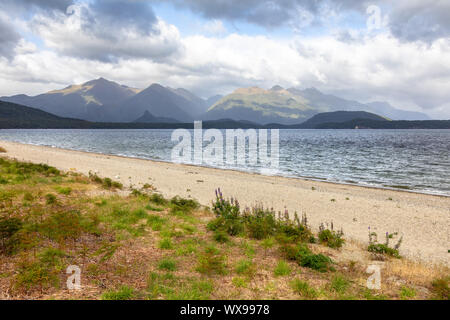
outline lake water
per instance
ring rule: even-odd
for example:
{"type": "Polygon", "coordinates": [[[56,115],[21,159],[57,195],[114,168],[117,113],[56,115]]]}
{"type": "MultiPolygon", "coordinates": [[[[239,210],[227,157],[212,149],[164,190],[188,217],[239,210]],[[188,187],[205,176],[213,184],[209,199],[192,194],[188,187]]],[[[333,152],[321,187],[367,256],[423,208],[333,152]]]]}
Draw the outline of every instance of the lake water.
{"type": "MultiPolygon", "coordinates": [[[[420,192],[438,194],[450,196],[450,130],[280,130],[280,160],[277,175],[293,177],[304,177],[321,180],[370,186],[402,188],[420,192]]],[[[0,130],[0,139],[30,144],[50,146],[69,149],[165,161],[171,161],[171,150],[176,143],[171,141],[172,130],[150,130],[0,130]]],[[[257,165],[233,166],[220,165],[219,167],[259,173],[261,168],[257,165]]]]}

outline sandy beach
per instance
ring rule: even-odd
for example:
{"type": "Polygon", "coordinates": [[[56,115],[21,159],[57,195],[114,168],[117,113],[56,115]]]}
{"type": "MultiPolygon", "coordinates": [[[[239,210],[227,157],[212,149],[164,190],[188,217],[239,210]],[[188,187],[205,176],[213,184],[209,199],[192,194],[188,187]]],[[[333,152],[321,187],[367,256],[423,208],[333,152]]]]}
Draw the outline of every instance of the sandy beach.
{"type": "Polygon", "coordinates": [[[286,208],[291,214],[295,211],[306,214],[311,225],[316,230],[321,223],[333,221],[335,228],[343,228],[346,238],[354,239],[362,244],[368,244],[368,227],[379,234],[379,239],[384,239],[385,232],[398,232],[404,237],[399,253],[410,258],[449,266],[450,220],[450,197],[438,196],[399,191],[379,189],[306,180],[252,174],[233,171],[176,164],[90,153],[0,141],[0,145],[8,151],[1,156],[37,163],[44,163],[66,171],[75,171],[85,174],[96,172],[99,176],[108,177],[134,187],[139,187],[147,183],[151,184],[166,197],[179,196],[196,198],[201,204],[209,205],[214,197],[214,190],[220,187],[226,197],[236,197],[243,206],[250,206],[256,203],[282,211],[286,208]]]}

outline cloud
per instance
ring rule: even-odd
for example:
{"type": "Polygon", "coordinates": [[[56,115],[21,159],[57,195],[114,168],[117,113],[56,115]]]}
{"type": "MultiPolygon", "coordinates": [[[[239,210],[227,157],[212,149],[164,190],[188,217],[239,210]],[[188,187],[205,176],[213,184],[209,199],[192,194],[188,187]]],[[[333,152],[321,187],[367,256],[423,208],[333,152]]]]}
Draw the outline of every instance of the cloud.
{"type": "Polygon", "coordinates": [[[231,21],[243,21],[271,29],[285,26],[289,26],[296,31],[300,31],[309,26],[328,25],[330,14],[344,16],[356,13],[364,20],[368,18],[366,10],[371,4],[379,7],[383,18],[387,16],[390,22],[387,27],[394,36],[403,41],[421,41],[430,43],[437,39],[450,37],[450,1],[422,0],[399,0],[395,1],[387,0],[281,0],[277,1],[271,0],[221,0],[217,1],[203,0],[170,0],[175,6],[188,9],[208,19],[219,19],[231,21]]]}
{"type": "MultiPolygon", "coordinates": [[[[308,18],[311,13],[316,21],[326,10],[323,1],[297,1],[239,1],[189,1],[175,4],[196,11],[209,19],[196,27],[205,35],[181,36],[177,27],[158,18],[146,1],[115,1],[94,0],[83,3],[79,2],[67,12],[52,6],[51,14],[43,10],[36,10],[28,24],[45,46],[20,39],[18,23],[27,24],[18,18],[12,23],[12,18],[0,14],[0,55],[10,60],[0,57],[0,96],[21,93],[38,93],[97,78],[101,76],[128,85],[143,88],[154,82],[173,87],[184,87],[204,97],[220,93],[225,95],[238,87],[257,86],[269,88],[276,84],[286,87],[316,87],[323,91],[362,101],[385,100],[401,108],[419,111],[427,111],[436,117],[450,118],[450,92],[450,38],[439,27],[435,33],[421,33],[427,24],[417,27],[417,34],[412,36],[393,29],[399,18],[399,8],[412,8],[407,16],[424,16],[428,22],[436,10],[422,12],[405,1],[391,2],[393,7],[389,12],[384,1],[379,1],[383,14],[389,14],[390,25],[380,32],[369,34],[359,29],[332,28],[333,32],[302,36],[278,38],[267,32],[262,35],[251,35],[223,32],[227,21],[244,21],[271,27],[286,25],[295,26],[267,13],[278,13],[294,21],[299,10],[304,14],[307,24],[317,23],[308,18]]],[[[358,1],[340,1],[338,7],[327,7],[332,11],[346,10],[365,15],[365,5],[358,1]]]]}
{"type": "Polygon", "coordinates": [[[173,4],[179,7],[187,8],[209,19],[226,19],[232,21],[244,21],[259,25],[268,28],[273,28],[282,26],[295,21],[299,22],[305,12],[314,13],[318,11],[322,1],[308,0],[280,0],[276,1],[272,0],[220,0],[216,1],[204,0],[172,0],[173,4]]]}
{"type": "Polygon", "coordinates": [[[390,29],[393,35],[404,41],[421,41],[429,43],[441,38],[446,38],[450,37],[450,1],[444,1],[424,0],[420,1],[416,0],[403,1],[399,2],[390,15],[390,29]]]}
{"type": "Polygon", "coordinates": [[[98,0],[91,4],[79,4],[68,7],[67,13],[59,12],[52,15],[37,14],[30,23],[32,28],[44,41],[47,46],[64,55],[106,62],[123,59],[140,58],[145,58],[157,61],[166,61],[180,51],[179,33],[177,29],[156,18],[151,7],[142,2],[131,2],[123,0],[98,0]]]}
{"type": "Polygon", "coordinates": [[[96,23],[101,27],[128,28],[132,27],[135,31],[147,34],[158,31],[152,27],[158,21],[152,8],[149,4],[144,1],[114,0],[95,0],[89,7],[88,13],[90,14],[91,23],[96,23]]]}
{"type": "Polygon", "coordinates": [[[0,4],[0,8],[6,8],[10,10],[18,10],[16,9],[28,10],[32,8],[35,9],[56,10],[65,11],[67,7],[73,4],[73,0],[3,0],[0,4]]]}
{"type": "Polygon", "coordinates": [[[21,38],[20,34],[16,32],[13,26],[9,20],[0,12],[0,55],[9,59],[13,57],[15,48],[18,44],[21,38]]]}
{"type": "Polygon", "coordinates": [[[224,34],[228,31],[221,20],[214,19],[214,20],[209,21],[204,24],[203,23],[202,30],[208,34],[213,35],[217,35],[224,34]]]}

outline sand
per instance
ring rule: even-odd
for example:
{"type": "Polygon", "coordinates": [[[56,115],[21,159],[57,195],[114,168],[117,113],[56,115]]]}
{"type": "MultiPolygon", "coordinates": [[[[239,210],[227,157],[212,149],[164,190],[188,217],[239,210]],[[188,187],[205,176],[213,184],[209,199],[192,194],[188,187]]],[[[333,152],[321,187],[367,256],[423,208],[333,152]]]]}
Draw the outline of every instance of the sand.
{"type": "Polygon", "coordinates": [[[72,170],[85,174],[94,172],[103,177],[107,177],[138,188],[147,183],[151,184],[166,197],[179,196],[196,198],[201,204],[210,205],[214,197],[214,190],[220,187],[226,197],[236,197],[243,207],[259,204],[282,211],[286,209],[292,214],[295,210],[300,214],[306,213],[310,225],[315,229],[322,223],[333,221],[335,228],[343,228],[345,236],[366,245],[368,241],[368,227],[379,234],[379,238],[384,240],[385,232],[399,232],[404,238],[399,252],[408,258],[449,266],[450,232],[450,197],[421,194],[409,192],[363,187],[289,178],[251,174],[234,171],[184,165],[106,155],[0,141],[0,145],[8,151],[1,155],[24,161],[47,164],[66,171],[72,170]]]}

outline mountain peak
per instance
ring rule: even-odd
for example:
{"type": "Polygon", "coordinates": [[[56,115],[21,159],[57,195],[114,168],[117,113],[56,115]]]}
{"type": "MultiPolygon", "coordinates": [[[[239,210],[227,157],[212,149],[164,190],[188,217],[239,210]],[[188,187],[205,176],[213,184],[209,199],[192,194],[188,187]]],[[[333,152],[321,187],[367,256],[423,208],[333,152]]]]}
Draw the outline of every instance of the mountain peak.
{"type": "Polygon", "coordinates": [[[262,94],[267,93],[267,90],[257,87],[253,86],[255,87],[241,88],[239,88],[234,91],[234,94],[251,95],[258,94],[262,94]]]}
{"type": "Polygon", "coordinates": [[[102,77],[99,78],[94,80],[91,80],[83,84],[83,86],[101,85],[118,85],[118,84],[112,81],[106,79],[102,77]]]}
{"type": "Polygon", "coordinates": [[[284,90],[284,88],[278,85],[273,86],[270,90],[273,91],[280,91],[284,90]]]}

